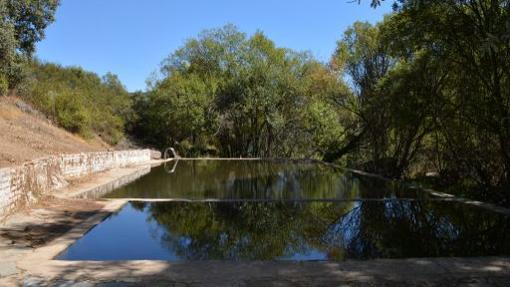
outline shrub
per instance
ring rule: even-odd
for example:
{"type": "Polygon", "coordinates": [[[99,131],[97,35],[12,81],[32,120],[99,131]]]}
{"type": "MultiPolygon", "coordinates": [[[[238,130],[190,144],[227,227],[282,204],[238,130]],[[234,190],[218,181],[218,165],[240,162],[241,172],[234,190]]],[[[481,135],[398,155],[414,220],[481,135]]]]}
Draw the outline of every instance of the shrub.
{"type": "Polygon", "coordinates": [[[8,90],[8,82],[6,77],[2,74],[0,74],[0,96],[3,96],[7,94],[8,90]]]}
{"type": "Polygon", "coordinates": [[[83,105],[78,97],[69,92],[65,92],[60,94],[55,101],[56,119],[59,125],[71,132],[80,134],[84,136],[90,136],[90,117],[83,105]]]}
{"type": "Polygon", "coordinates": [[[62,127],[71,132],[89,136],[93,133],[98,134],[106,143],[117,144],[124,136],[124,126],[130,116],[132,118],[131,98],[116,76],[112,74],[108,74],[102,78],[94,73],[86,71],[78,67],[63,67],[59,65],[34,61],[31,68],[31,78],[30,88],[25,94],[25,98],[34,106],[49,117],[53,119],[62,127]]]}

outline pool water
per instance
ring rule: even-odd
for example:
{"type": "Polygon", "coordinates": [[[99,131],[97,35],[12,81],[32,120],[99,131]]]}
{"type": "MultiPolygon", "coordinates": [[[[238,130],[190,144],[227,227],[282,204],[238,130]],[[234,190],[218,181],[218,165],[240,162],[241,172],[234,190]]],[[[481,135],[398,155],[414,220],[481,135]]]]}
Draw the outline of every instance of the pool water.
{"type": "Polygon", "coordinates": [[[190,260],[331,260],[386,258],[491,256],[510,255],[510,220],[507,216],[465,204],[431,198],[397,184],[353,175],[338,169],[318,163],[255,161],[179,161],[177,168],[158,167],[143,178],[111,193],[107,197],[177,199],[182,201],[162,202],[132,201],[98,225],[57,257],[62,260],[167,260],[171,261],[190,260]]]}
{"type": "Polygon", "coordinates": [[[109,198],[157,198],[190,199],[194,200],[205,199],[230,200],[240,199],[251,200],[317,200],[334,199],[341,200],[395,198],[406,198],[427,197],[427,195],[420,193],[415,190],[406,189],[396,183],[368,177],[358,177],[341,169],[318,162],[273,160],[179,160],[152,169],[150,173],[125,187],[120,188],[105,196],[109,198]]]}

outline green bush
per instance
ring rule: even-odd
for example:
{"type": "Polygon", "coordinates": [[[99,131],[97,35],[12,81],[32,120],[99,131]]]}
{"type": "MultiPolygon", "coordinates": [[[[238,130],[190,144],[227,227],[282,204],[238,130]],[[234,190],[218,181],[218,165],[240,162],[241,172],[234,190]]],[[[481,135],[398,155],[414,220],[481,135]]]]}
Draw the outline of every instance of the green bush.
{"type": "Polygon", "coordinates": [[[101,78],[94,73],[86,71],[78,67],[63,67],[59,65],[34,61],[31,67],[31,80],[30,87],[24,95],[29,102],[66,130],[86,136],[90,136],[93,132],[109,144],[117,144],[124,136],[125,124],[132,116],[131,97],[114,74],[108,74],[101,78]]]}
{"type": "Polygon", "coordinates": [[[86,136],[90,135],[90,117],[84,106],[76,96],[71,93],[62,93],[57,97],[55,101],[56,119],[59,125],[66,129],[66,130],[86,136]]]}
{"type": "Polygon", "coordinates": [[[0,96],[3,96],[7,94],[8,90],[8,82],[6,77],[2,74],[0,74],[0,96]]]}

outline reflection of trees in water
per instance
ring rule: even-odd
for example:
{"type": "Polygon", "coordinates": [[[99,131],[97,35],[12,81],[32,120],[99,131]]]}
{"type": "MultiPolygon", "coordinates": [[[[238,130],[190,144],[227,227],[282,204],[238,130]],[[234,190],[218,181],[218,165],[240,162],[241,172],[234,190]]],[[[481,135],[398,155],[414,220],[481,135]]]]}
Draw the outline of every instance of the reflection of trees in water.
{"type": "Polygon", "coordinates": [[[351,239],[344,241],[348,244],[344,246],[348,257],[362,258],[381,257],[413,257],[466,256],[499,255],[510,253],[509,230],[510,221],[507,217],[475,208],[468,208],[459,204],[443,202],[409,201],[387,201],[383,204],[376,202],[364,202],[357,209],[353,209],[346,222],[339,221],[339,230],[355,230],[351,239]]]}
{"type": "Polygon", "coordinates": [[[296,253],[304,254],[313,249],[325,252],[329,259],[386,257],[386,258],[407,257],[500,255],[510,255],[509,220],[503,216],[477,209],[466,210],[460,206],[451,203],[398,201],[380,202],[314,203],[192,203],[148,204],[147,208],[151,215],[151,220],[155,220],[165,231],[161,237],[162,243],[178,255],[187,259],[271,259],[284,256],[291,256],[296,253]]]}
{"type": "Polygon", "coordinates": [[[184,198],[214,198],[227,199],[238,198],[279,199],[324,198],[349,198],[358,196],[359,190],[356,179],[338,169],[315,163],[279,161],[192,161],[180,160],[173,173],[168,174],[173,168],[172,164],[177,164],[169,162],[164,166],[155,168],[150,173],[131,184],[107,195],[111,197],[184,198]]]}
{"type": "Polygon", "coordinates": [[[224,258],[267,259],[306,252],[309,248],[320,244],[319,238],[315,239],[311,236],[321,231],[316,228],[323,225],[319,217],[314,214],[318,212],[324,214],[322,206],[311,208],[303,204],[233,203],[189,203],[187,204],[155,204],[150,207],[152,218],[168,231],[162,239],[163,243],[180,256],[190,259],[220,259],[224,258]],[[303,233],[309,235],[303,237],[303,233]]]}

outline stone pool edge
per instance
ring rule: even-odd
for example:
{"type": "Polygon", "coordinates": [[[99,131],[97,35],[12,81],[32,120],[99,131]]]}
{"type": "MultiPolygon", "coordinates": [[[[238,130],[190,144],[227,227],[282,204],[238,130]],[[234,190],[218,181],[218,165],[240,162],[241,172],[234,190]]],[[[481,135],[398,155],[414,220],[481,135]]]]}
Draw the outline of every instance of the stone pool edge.
{"type": "MultiPolygon", "coordinates": [[[[112,214],[120,210],[128,201],[123,199],[113,199],[107,201],[106,205],[81,223],[73,228],[69,231],[44,246],[37,248],[18,263],[18,268],[23,269],[24,263],[29,262],[36,264],[46,263],[48,261],[57,261],[53,259],[56,257],[97,225],[104,221],[108,217],[112,214]]],[[[31,267],[31,264],[27,265],[31,267]]]]}
{"type": "MultiPolygon", "coordinates": [[[[425,192],[444,201],[450,201],[462,203],[473,206],[475,206],[494,212],[510,216],[510,209],[503,207],[490,203],[474,200],[456,196],[451,194],[438,191],[432,189],[404,183],[407,188],[425,192]]],[[[354,169],[344,168],[343,169],[354,174],[362,176],[375,178],[386,181],[394,181],[393,179],[387,178],[383,176],[354,169]]],[[[341,169],[341,167],[334,165],[336,164],[326,163],[328,165],[335,166],[341,169]]]]}
{"type": "Polygon", "coordinates": [[[59,254],[111,214],[121,209],[130,200],[122,199],[111,199],[100,211],[65,234],[45,246],[38,248],[18,263],[17,267],[33,277],[39,278],[46,282],[64,280],[76,282],[89,281],[97,283],[114,281],[119,282],[141,282],[149,280],[166,280],[172,282],[193,282],[207,285],[234,282],[267,280],[266,283],[281,280],[292,283],[302,282],[306,283],[319,282],[326,284],[341,282],[405,282],[411,285],[442,280],[456,280],[468,278],[493,278],[510,281],[510,258],[506,257],[429,258],[388,259],[362,260],[348,260],[341,262],[313,261],[309,262],[275,261],[243,261],[237,262],[214,260],[173,262],[157,260],[82,261],[66,261],[53,259],[59,254]]]}
{"type": "Polygon", "coordinates": [[[97,198],[98,194],[100,196],[134,181],[150,172],[152,168],[165,162],[165,160],[153,160],[149,163],[140,165],[129,168],[119,169],[114,169],[106,172],[91,182],[87,181],[73,185],[54,194],[55,197],[60,198],[85,199],[95,198],[92,200],[99,203],[107,203],[92,215],[66,233],[50,242],[46,245],[35,249],[19,263],[17,265],[18,268],[23,269],[21,266],[24,261],[51,261],[93,228],[114,213],[122,209],[122,207],[130,201],[129,199],[111,199],[97,198]]]}
{"type": "MultiPolygon", "coordinates": [[[[165,280],[171,282],[191,282],[207,285],[223,285],[227,282],[235,283],[244,282],[252,282],[269,283],[283,281],[291,284],[298,283],[322,283],[326,285],[341,282],[406,282],[410,285],[426,282],[443,282],[442,280],[453,280],[471,278],[495,278],[510,283],[510,257],[431,258],[385,259],[377,259],[364,261],[352,260],[337,262],[317,261],[313,262],[263,261],[248,261],[234,262],[213,260],[209,261],[191,261],[175,262],[152,260],[98,261],[69,261],[55,260],[54,258],[106,218],[119,210],[132,199],[102,199],[97,201],[106,204],[96,213],[61,236],[44,246],[36,249],[19,261],[16,266],[24,275],[39,278],[44,282],[52,282],[59,280],[102,282],[140,282],[148,280],[165,280]]],[[[76,197],[73,192],[66,195],[76,197]]],[[[101,185],[108,185],[112,182],[106,182],[101,185]]],[[[138,167],[138,171],[144,168],[138,167]]]]}
{"type": "MultiPolygon", "coordinates": [[[[24,238],[13,240],[1,237],[0,248],[0,286],[21,286],[22,279],[31,272],[20,267],[25,262],[46,248],[57,248],[57,243],[63,244],[65,239],[69,240],[59,247],[62,251],[111,214],[121,208],[126,201],[118,200],[87,199],[98,191],[106,192],[136,180],[150,171],[152,167],[163,164],[166,160],[151,160],[145,163],[116,168],[94,174],[71,182],[68,186],[53,192],[47,199],[29,210],[17,213],[3,221],[0,225],[2,232],[6,234],[10,232],[30,225],[43,226],[59,226],[60,222],[66,222],[66,216],[81,214],[87,218],[80,219],[75,218],[70,221],[78,220],[78,224],[74,223],[70,230],[40,247],[35,248],[23,245],[24,238]],[[70,213],[62,213],[58,206],[59,202],[66,202],[72,205],[70,213]],[[91,215],[86,215],[87,211],[81,212],[80,206],[83,206],[85,211],[92,203],[102,207],[93,211],[91,215]],[[72,232],[75,237],[69,237],[72,232]]],[[[37,264],[45,264],[50,261],[46,258],[37,264]]]]}

